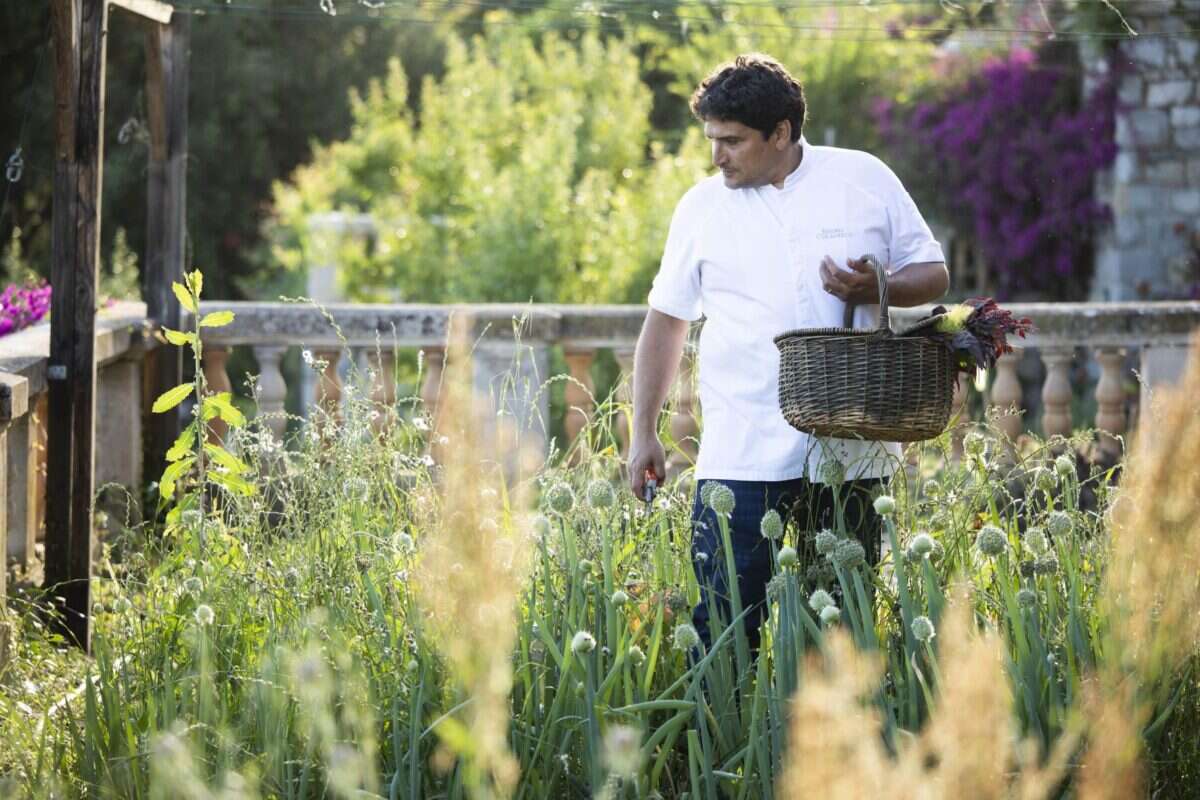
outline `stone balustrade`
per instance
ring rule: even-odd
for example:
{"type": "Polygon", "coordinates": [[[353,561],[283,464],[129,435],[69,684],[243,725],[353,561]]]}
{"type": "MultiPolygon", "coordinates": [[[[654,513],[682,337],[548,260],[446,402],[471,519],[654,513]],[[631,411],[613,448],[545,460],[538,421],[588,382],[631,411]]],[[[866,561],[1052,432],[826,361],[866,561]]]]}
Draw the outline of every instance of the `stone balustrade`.
{"type": "MultiPolygon", "coordinates": [[[[5,480],[0,482],[0,524],[7,560],[27,567],[35,546],[44,533],[46,444],[48,426],[57,422],[48,419],[46,397],[50,326],[44,323],[0,338],[0,462],[5,480]]],[[[121,486],[135,498],[141,498],[143,397],[142,364],[147,353],[155,348],[155,341],[149,334],[144,303],[118,303],[97,313],[95,351],[97,362],[95,487],[121,486]]],[[[0,598],[4,590],[7,570],[0,570],[0,598]]],[[[65,502],[67,498],[50,498],[49,502],[65,502]]]]}
{"type": "MultiPolygon", "coordinates": [[[[365,394],[390,416],[398,405],[392,356],[402,351],[421,351],[422,383],[417,392],[432,413],[436,410],[450,320],[454,314],[470,315],[475,342],[471,356],[476,387],[544,444],[550,430],[547,393],[551,348],[561,348],[566,413],[561,422],[568,441],[557,444],[566,450],[596,416],[593,370],[598,353],[610,350],[621,372],[612,424],[623,451],[628,448],[630,431],[627,413],[634,348],[646,311],[644,306],[492,305],[454,306],[388,305],[312,305],[215,301],[203,304],[201,313],[224,308],[236,312],[233,324],[204,330],[204,371],[211,391],[233,389],[227,365],[232,347],[251,347],[259,368],[256,381],[258,412],[279,437],[285,432],[284,402],[288,389],[282,362],[290,349],[305,349],[322,368],[313,388],[312,404],[337,414],[346,392],[339,366],[349,353],[372,381],[365,394]]],[[[1041,401],[1040,427],[1045,434],[1066,434],[1079,423],[1071,411],[1083,393],[1096,404],[1095,425],[1116,437],[1128,432],[1131,410],[1146,408],[1148,390],[1177,378],[1190,336],[1200,325],[1200,302],[1126,304],[1034,304],[1009,306],[1016,315],[1032,317],[1038,329],[1012,354],[1001,358],[983,401],[988,407],[1019,408],[1031,395],[1041,401]],[[1046,377],[1032,386],[1022,363],[1039,362],[1046,377]]],[[[46,419],[45,400],[49,326],[41,325],[0,339],[0,459],[6,479],[0,483],[0,522],[10,559],[27,562],[39,532],[45,505],[44,472],[46,419]]],[[[146,325],[144,305],[127,303],[104,310],[97,321],[96,487],[116,482],[139,498],[143,479],[141,435],[150,397],[142,379],[143,362],[157,345],[146,325]]],[[[700,425],[690,349],[671,401],[669,470],[676,474],[694,461],[700,425]]],[[[1033,421],[1012,414],[999,419],[1011,436],[1033,421]]],[[[892,327],[900,327],[923,313],[915,309],[894,309],[892,327]]]]}
{"type": "MultiPolygon", "coordinates": [[[[386,366],[397,349],[419,349],[424,353],[425,373],[420,395],[431,409],[436,406],[449,318],[454,314],[471,314],[478,343],[474,351],[476,388],[494,392],[497,379],[516,364],[521,376],[535,388],[547,379],[548,348],[559,346],[570,377],[565,386],[566,417],[563,421],[568,448],[596,413],[592,367],[599,350],[611,349],[624,378],[632,373],[633,350],[646,310],[644,306],[493,305],[450,306],[330,304],[320,309],[310,305],[261,303],[215,303],[210,307],[234,310],[234,324],[205,333],[207,353],[220,354],[230,346],[251,345],[262,370],[258,383],[260,409],[272,413],[273,426],[281,434],[286,386],[279,366],[286,347],[304,347],[326,364],[316,401],[332,409],[343,391],[337,367],[343,351],[380,354],[386,366]]],[[[1110,435],[1103,443],[1111,447],[1128,430],[1130,409],[1143,406],[1146,387],[1176,378],[1191,333],[1200,326],[1200,302],[1127,304],[1018,304],[1007,307],[1017,316],[1030,316],[1038,329],[998,363],[984,402],[991,407],[1021,410],[1027,392],[1017,367],[1028,350],[1039,354],[1046,376],[1040,388],[1041,429],[1044,434],[1068,434],[1076,424],[1072,410],[1080,372],[1098,375],[1093,395],[1097,408],[1095,424],[1110,435]],[[1126,390],[1136,373],[1144,384],[1140,399],[1126,390]]],[[[691,357],[684,360],[668,426],[676,446],[669,458],[669,471],[678,472],[694,460],[699,429],[694,376],[691,357]]],[[[547,434],[546,393],[534,391],[510,400],[509,410],[543,439],[547,434]]],[[[387,369],[374,369],[371,392],[387,406],[395,385],[387,369]]],[[[1000,415],[999,425],[1012,437],[1031,423],[1020,414],[1000,415]]],[[[900,328],[925,313],[922,309],[893,309],[893,328],[900,328]]],[[[629,446],[629,419],[622,410],[614,423],[623,450],[629,446]]],[[[618,381],[618,400],[629,403],[629,381],[618,381]]],[[[967,380],[963,380],[957,403],[965,403],[967,380]]],[[[215,380],[228,381],[214,369],[215,380]]]]}

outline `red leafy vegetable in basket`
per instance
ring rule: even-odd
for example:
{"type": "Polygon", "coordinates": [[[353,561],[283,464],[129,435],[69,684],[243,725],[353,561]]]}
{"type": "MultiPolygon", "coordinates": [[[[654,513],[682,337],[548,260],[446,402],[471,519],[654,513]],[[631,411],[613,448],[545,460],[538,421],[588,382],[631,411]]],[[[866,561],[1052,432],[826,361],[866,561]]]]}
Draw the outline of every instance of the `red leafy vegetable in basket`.
{"type": "Polygon", "coordinates": [[[920,320],[901,333],[901,335],[924,335],[942,341],[955,357],[958,371],[973,372],[977,369],[990,369],[1001,355],[1013,350],[1007,339],[1010,333],[1023,338],[1035,328],[1029,318],[1015,318],[1010,311],[1002,308],[991,298],[972,298],[949,310],[942,306],[935,307],[931,315],[920,320]]]}

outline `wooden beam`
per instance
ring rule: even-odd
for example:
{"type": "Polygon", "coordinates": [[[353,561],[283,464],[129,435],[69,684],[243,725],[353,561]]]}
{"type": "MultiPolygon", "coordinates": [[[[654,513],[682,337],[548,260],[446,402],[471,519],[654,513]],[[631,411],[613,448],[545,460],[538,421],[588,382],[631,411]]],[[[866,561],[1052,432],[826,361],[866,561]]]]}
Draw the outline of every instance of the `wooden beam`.
{"type": "MultiPolygon", "coordinates": [[[[179,330],[181,323],[181,310],[170,288],[172,281],[183,281],[186,234],[186,189],[190,16],[179,14],[169,26],[148,25],[145,42],[147,78],[146,90],[150,136],[150,154],[147,183],[147,237],[143,276],[143,295],[147,305],[147,316],[158,325],[179,330]]],[[[150,414],[146,404],[144,467],[151,476],[164,466],[165,454],[182,429],[183,423],[178,411],[166,414],[150,414]]],[[[157,348],[144,368],[150,400],[183,381],[182,348],[157,348]]]]}
{"type": "Polygon", "coordinates": [[[170,23],[174,9],[170,4],[154,0],[108,0],[109,5],[118,7],[147,19],[164,25],[170,23]]]}
{"type": "Polygon", "coordinates": [[[55,78],[57,147],[54,173],[51,276],[52,294],[50,354],[47,371],[50,426],[47,448],[47,480],[46,585],[59,600],[65,631],[81,648],[90,648],[90,583],[93,542],[92,510],[96,368],[94,354],[96,290],[99,261],[107,7],[106,0],[54,0],[56,63],[62,68],[55,78]]]}

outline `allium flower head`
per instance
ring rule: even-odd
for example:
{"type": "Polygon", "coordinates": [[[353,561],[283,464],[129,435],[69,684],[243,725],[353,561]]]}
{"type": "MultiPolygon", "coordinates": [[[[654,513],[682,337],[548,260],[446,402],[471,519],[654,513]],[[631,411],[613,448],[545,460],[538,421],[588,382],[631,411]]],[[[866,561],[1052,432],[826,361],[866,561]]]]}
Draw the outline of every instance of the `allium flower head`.
{"type": "Polygon", "coordinates": [[[637,645],[632,645],[628,651],[629,661],[635,666],[640,666],[645,662],[646,658],[644,651],[637,645]]]}
{"type": "Polygon", "coordinates": [[[414,549],[414,541],[411,535],[406,532],[397,532],[394,537],[395,541],[395,546],[398,551],[402,553],[411,553],[414,549]]]}
{"type": "Polygon", "coordinates": [[[826,529],[817,533],[815,540],[815,549],[818,554],[823,555],[828,555],[833,552],[837,545],[838,541],[837,535],[831,530],[826,529]]]}
{"type": "Polygon", "coordinates": [[[720,516],[727,517],[731,515],[735,506],[735,497],[731,488],[724,484],[720,483],[716,483],[710,493],[708,503],[710,508],[720,516]]]}
{"type": "Polygon", "coordinates": [[[760,523],[760,532],[763,537],[770,540],[778,540],[782,538],[784,534],[784,524],[781,516],[778,511],[774,509],[769,509],[763,517],[760,523]]]}
{"type": "Polygon", "coordinates": [[[987,446],[987,440],[984,435],[976,431],[973,431],[966,434],[963,440],[963,449],[966,454],[973,457],[980,457],[986,452],[987,446]]]}
{"type": "Polygon", "coordinates": [[[673,636],[673,646],[676,650],[680,650],[686,652],[691,650],[700,644],[700,638],[698,632],[691,624],[683,623],[676,626],[673,636]]]}
{"type": "Polygon", "coordinates": [[[215,615],[211,607],[205,604],[201,604],[196,608],[194,616],[198,624],[202,626],[206,626],[211,625],[214,621],[215,615]]]}
{"type": "Polygon", "coordinates": [[[700,496],[701,502],[704,507],[708,507],[711,505],[710,500],[712,491],[720,484],[716,481],[708,480],[702,486],[700,490],[700,496]]]}
{"type": "Polygon", "coordinates": [[[1038,489],[1048,494],[1052,493],[1057,487],[1057,479],[1056,474],[1046,467],[1039,467],[1034,471],[1033,480],[1033,485],[1038,489]]]}
{"type": "Polygon", "coordinates": [[[941,492],[941,485],[936,479],[928,479],[923,485],[922,493],[927,497],[934,498],[938,496],[941,492]]]}
{"type": "Polygon", "coordinates": [[[1060,455],[1055,460],[1054,464],[1055,470],[1061,478],[1066,478],[1076,477],[1076,467],[1074,462],[1068,455],[1060,455]]]}
{"type": "Polygon", "coordinates": [[[895,510],[895,499],[889,495],[882,495],[875,499],[873,505],[875,512],[881,516],[886,517],[892,515],[895,510]]]}
{"type": "Polygon", "coordinates": [[[1035,573],[1040,574],[1047,575],[1056,573],[1059,568],[1059,562],[1055,554],[1052,552],[1044,556],[1038,558],[1035,562],[1034,569],[1035,573]]]}
{"type": "Polygon", "coordinates": [[[597,510],[607,509],[614,505],[616,498],[615,492],[612,485],[608,480],[597,479],[590,482],[586,489],[586,498],[588,505],[597,510]]]}
{"type": "Polygon", "coordinates": [[[854,539],[844,539],[839,542],[833,552],[829,557],[834,564],[846,570],[865,564],[865,550],[862,544],[854,539]]]}
{"type": "Polygon", "coordinates": [[[930,561],[939,561],[945,556],[945,548],[939,540],[935,539],[933,549],[930,555],[930,561]]]}
{"type": "Polygon", "coordinates": [[[976,548],[983,554],[987,556],[997,556],[1005,552],[1008,547],[1007,537],[1003,530],[993,525],[985,525],[978,532],[975,543],[976,548]]]}
{"type": "Polygon", "coordinates": [[[911,624],[911,629],[914,636],[917,640],[923,643],[929,642],[936,634],[935,626],[931,620],[926,616],[922,615],[914,618],[911,624]]]}
{"type": "Polygon", "coordinates": [[[839,622],[841,617],[841,610],[835,605],[829,605],[821,609],[819,616],[822,623],[827,626],[833,625],[839,622]]]}
{"type": "Polygon", "coordinates": [[[203,588],[203,584],[202,579],[196,576],[192,576],[185,580],[183,586],[184,591],[192,595],[196,595],[200,594],[203,588]]]}
{"type": "Polygon", "coordinates": [[[551,533],[551,525],[549,520],[544,514],[535,514],[532,519],[532,525],[535,535],[539,539],[544,539],[551,533]]]}
{"type": "Polygon", "coordinates": [[[919,558],[929,556],[934,550],[935,542],[932,536],[925,532],[921,532],[914,536],[909,545],[909,552],[915,557],[919,558]]]}
{"type": "Polygon", "coordinates": [[[563,482],[557,482],[548,488],[545,497],[547,507],[553,512],[560,515],[565,515],[571,512],[575,505],[575,494],[571,487],[563,482]]]}
{"type": "Polygon", "coordinates": [[[822,483],[835,486],[841,485],[845,480],[846,473],[844,465],[840,461],[835,458],[827,458],[822,463],[819,472],[819,478],[822,483]]]}
{"type": "Polygon", "coordinates": [[[121,596],[114,602],[113,607],[114,613],[121,615],[129,612],[132,608],[132,603],[127,597],[121,596]]]}
{"type": "Polygon", "coordinates": [[[620,607],[626,605],[629,601],[629,597],[627,593],[622,590],[615,590],[610,599],[613,606],[620,607]]]}
{"type": "Polygon", "coordinates": [[[1035,607],[1038,601],[1037,592],[1030,588],[1022,588],[1017,592],[1016,599],[1019,606],[1024,609],[1029,609],[1035,607]]]}
{"type": "Polygon", "coordinates": [[[197,509],[190,508],[183,511],[180,516],[180,520],[184,526],[193,529],[199,528],[203,518],[202,513],[197,509]]]}
{"type": "Polygon", "coordinates": [[[1064,511],[1054,511],[1049,514],[1046,524],[1046,527],[1051,536],[1055,538],[1060,538],[1069,535],[1073,526],[1073,522],[1069,513],[1064,511]]]}
{"type": "Polygon", "coordinates": [[[572,652],[578,654],[587,654],[594,650],[597,641],[589,631],[579,631],[574,636],[571,643],[572,652]]]}
{"type": "Polygon", "coordinates": [[[630,726],[614,725],[607,730],[604,736],[603,746],[605,760],[612,772],[618,776],[635,776],[641,767],[641,736],[638,730],[630,726]]]}
{"type": "Polygon", "coordinates": [[[813,611],[820,614],[823,609],[827,607],[835,606],[835,602],[829,592],[823,589],[816,589],[810,596],[808,602],[813,611]]]}
{"type": "Polygon", "coordinates": [[[1044,554],[1049,548],[1049,541],[1043,529],[1039,527],[1032,527],[1027,529],[1024,535],[1023,540],[1026,547],[1029,551],[1035,554],[1044,554]]]}
{"type": "Polygon", "coordinates": [[[798,565],[799,561],[799,557],[796,549],[790,546],[783,546],[778,553],[778,561],[780,566],[784,568],[792,568],[798,565]]]}
{"type": "Polygon", "coordinates": [[[766,594],[769,599],[777,599],[782,593],[786,585],[786,580],[783,575],[777,574],[768,581],[766,587],[766,594]]]}

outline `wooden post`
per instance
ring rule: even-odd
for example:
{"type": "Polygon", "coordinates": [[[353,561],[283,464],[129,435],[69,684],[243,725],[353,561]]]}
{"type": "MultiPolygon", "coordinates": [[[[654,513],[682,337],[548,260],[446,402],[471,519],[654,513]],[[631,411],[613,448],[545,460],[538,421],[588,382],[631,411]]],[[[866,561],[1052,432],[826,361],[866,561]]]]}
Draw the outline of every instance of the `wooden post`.
{"type": "MultiPolygon", "coordinates": [[[[181,309],[171,290],[172,282],[183,282],[186,233],[186,180],[189,14],[175,14],[170,25],[148,24],[145,41],[147,78],[147,98],[150,144],[147,186],[147,235],[143,293],[147,306],[147,316],[158,325],[178,330],[181,325],[181,309]]],[[[149,474],[157,475],[165,463],[165,454],[183,428],[179,407],[174,413],[152,414],[148,403],[144,463],[149,474]]],[[[183,348],[173,347],[155,348],[146,365],[150,401],[183,381],[183,348]]]]}
{"type": "Polygon", "coordinates": [[[54,0],[56,135],[53,206],[51,284],[53,288],[48,382],[49,418],[47,501],[46,585],[59,600],[65,631],[84,650],[90,647],[90,600],[94,427],[96,370],[94,351],[102,166],[107,5],[105,0],[54,0]]]}

